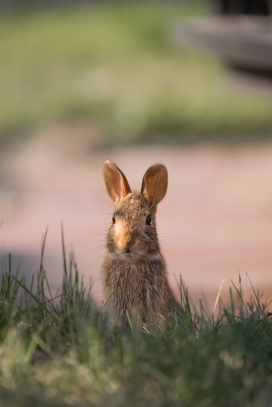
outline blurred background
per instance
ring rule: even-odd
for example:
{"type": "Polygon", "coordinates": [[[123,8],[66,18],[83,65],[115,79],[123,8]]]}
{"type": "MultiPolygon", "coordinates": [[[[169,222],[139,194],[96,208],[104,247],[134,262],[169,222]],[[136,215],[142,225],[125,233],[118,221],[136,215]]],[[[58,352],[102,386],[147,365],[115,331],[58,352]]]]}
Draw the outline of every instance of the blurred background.
{"type": "Polygon", "coordinates": [[[102,165],[107,158],[115,161],[127,177],[133,189],[139,189],[144,172],[152,163],[163,162],[169,170],[169,190],[158,211],[158,230],[162,247],[168,266],[171,285],[178,295],[177,279],[182,275],[194,301],[204,296],[210,306],[214,303],[222,275],[227,276],[222,294],[226,298],[232,279],[237,285],[239,272],[243,279],[247,271],[255,288],[269,298],[272,294],[272,85],[272,56],[271,1],[200,0],[136,1],[53,0],[0,0],[0,223],[0,252],[3,262],[11,252],[15,271],[19,261],[21,271],[31,276],[39,266],[42,234],[48,229],[44,263],[52,288],[56,290],[62,278],[61,227],[63,221],[67,251],[73,250],[80,270],[86,281],[92,278],[94,298],[99,304],[102,292],[99,272],[105,251],[105,238],[114,209],[103,184],[102,165]]]}

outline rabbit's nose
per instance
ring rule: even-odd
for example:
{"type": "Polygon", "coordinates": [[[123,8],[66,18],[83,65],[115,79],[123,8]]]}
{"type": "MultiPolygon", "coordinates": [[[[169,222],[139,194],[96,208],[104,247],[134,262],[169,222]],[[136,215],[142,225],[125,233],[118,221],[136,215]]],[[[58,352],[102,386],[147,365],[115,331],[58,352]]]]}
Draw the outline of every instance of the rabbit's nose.
{"type": "Polygon", "coordinates": [[[127,242],[122,242],[121,244],[120,240],[118,245],[117,243],[117,247],[120,248],[118,249],[125,253],[130,253],[131,251],[130,244],[127,242]]]}
{"type": "Polygon", "coordinates": [[[116,244],[118,248],[119,249],[125,252],[129,252],[130,250],[130,242],[131,244],[129,237],[125,235],[120,235],[116,240],[116,244]]]}

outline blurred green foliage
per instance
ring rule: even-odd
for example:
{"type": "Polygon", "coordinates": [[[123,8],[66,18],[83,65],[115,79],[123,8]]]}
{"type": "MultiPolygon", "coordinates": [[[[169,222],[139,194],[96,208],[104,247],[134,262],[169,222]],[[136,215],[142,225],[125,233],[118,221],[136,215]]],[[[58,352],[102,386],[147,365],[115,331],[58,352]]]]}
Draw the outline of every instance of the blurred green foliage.
{"type": "Polygon", "coordinates": [[[175,48],[171,43],[169,33],[172,23],[178,19],[204,15],[205,9],[200,6],[180,6],[172,2],[163,4],[138,2],[127,5],[120,3],[70,10],[60,9],[13,14],[2,14],[0,18],[0,52],[1,56],[0,75],[0,139],[7,139],[16,134],[21,135],[27,130],[54,122],[87,119],[96,123],[103,131],[107,143],[135,141],[170,141],[193,142],[204,140],[226,140],[233,141],[256,140],[268,137],[272,129],[272,100],[235,93],[229,90],[224,82],[224,67],[214,59],[175,48]]]}

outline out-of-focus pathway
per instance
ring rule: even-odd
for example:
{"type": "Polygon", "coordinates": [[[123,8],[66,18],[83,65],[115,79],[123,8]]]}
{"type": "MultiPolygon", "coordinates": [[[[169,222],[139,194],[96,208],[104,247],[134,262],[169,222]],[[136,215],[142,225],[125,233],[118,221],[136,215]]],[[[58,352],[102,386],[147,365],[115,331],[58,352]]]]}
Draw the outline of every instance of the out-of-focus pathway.
{"type": "Polygon", "coordinates": [[[154,146],[121,148],[107,151],[99,150],[96,143],[100,135],[95,129],[75,125],[53,127],[37,134],[19,147],[0,152],[0,223],[0,249],[3,256],[11,252],[15,261],[22,262],[21,270],[30,275],[38,268],[42,235],[48,225],[48,235],[44,262],[52,288],[56,289],[60,284],[62,276],[61,237],[61,221],[64,225],[66,248],[74,250],[80,272],[84,274],[86,282],[91,276],[94,282],[93,295],[96,301],[101,301],[101,287],[99,271],[103,256],[106,231],[111,222],[113,206],[106,193],[102,175],[102,163],[108,158],[116,162],[127,177],[133,189],[139,189],[144,172],[152,163],[161,162],[167,166],[169,173],[169,186],[168,193],[158,209],[158,229],[162,248],[166,258],[172,287],[178,293],[176,279],[182,274],[193,300],[205,296],[211,307],[215,300],[222,275],[227,275],[222,294],[225,299],[232,280],[237,284],[239,271],[243,277],[246,270],[255,288],[272,299],[272,145],[267,145],[227,148],[210,146],[178,147],[154,146]]]}

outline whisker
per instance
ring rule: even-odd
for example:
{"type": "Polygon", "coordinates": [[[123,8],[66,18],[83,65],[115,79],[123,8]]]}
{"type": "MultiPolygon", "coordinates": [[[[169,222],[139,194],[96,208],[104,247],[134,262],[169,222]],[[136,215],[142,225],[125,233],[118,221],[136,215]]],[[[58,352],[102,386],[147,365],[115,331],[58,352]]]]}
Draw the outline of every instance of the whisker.
{"type": "Polygon", "coordinates": [[[101,250],[106,249],[106,245],[101,245],[95,248],[90,250],[81,257],[80,261],[82,261],[91,255],[97,253],[101,250]]]}
{"type": "Polygon", "coordinates": [[[97,211],[97,209],[101,210],[101,209],[106,211],[108,213],[109,212],[113,212],[114,210],[113,211],[111,207],[111,209],[103,207],[104,206],[92,206],[92,209],[96,209],[97,211]]]}
{"type": "Polygon", "coordinates": [[[91,232],[93,233],[89,233],[77,239],[79,240],[88,239],[86,238],[95,237],[101,237],[106,235],[106,231],[105,233],[103,232],[91,232]]]}
{"type": "Polygon", "coordinates": [[[101,245],[89,250],[88,253],[93,253],[100,250],[101,249],[106,249],[106,245],[104,244],[102,245],[101,245]]]}
{"type": "Polygon", "coordinates": [[[162,239],[166,239],[182,241],[194,240],[196,239],[195,237],[191,238],[185,237],[187,238],[181,238],[175,237],[175,236],[168,233],[158,233],[158,236],[162,239]]]}
{"type": "MultiPolygon", "coordinates": [[[[91,247],[92,245],[92,243],[104,243],[105,245],[105,240],[98,240],[90,242],[85,242],[79,246],[77,247],[86,248],[87,248],[87,249],[91,247]]],[[[92,248],[91,250],[93,250],[92,248]]]]}
{"type": "Polygon", "coordinates": [[[169,253],[174,259],[176,263],[178,270],[179,274],[181,274],[180,265],[175,255],[169,250],[165,248],[162,248],[162,251],[165,252],[165,251],[169,253]]]}
{"type": "Polygon", "coordinates": [[[102,197],[95,193],[93,194],[100,199],[105,203],[106,203],[106,205],[110,207],[111,211],[114,212],[114,210],[113,206],[108,203],[110,202],[108,202],[102,198],[102,197]]]}

